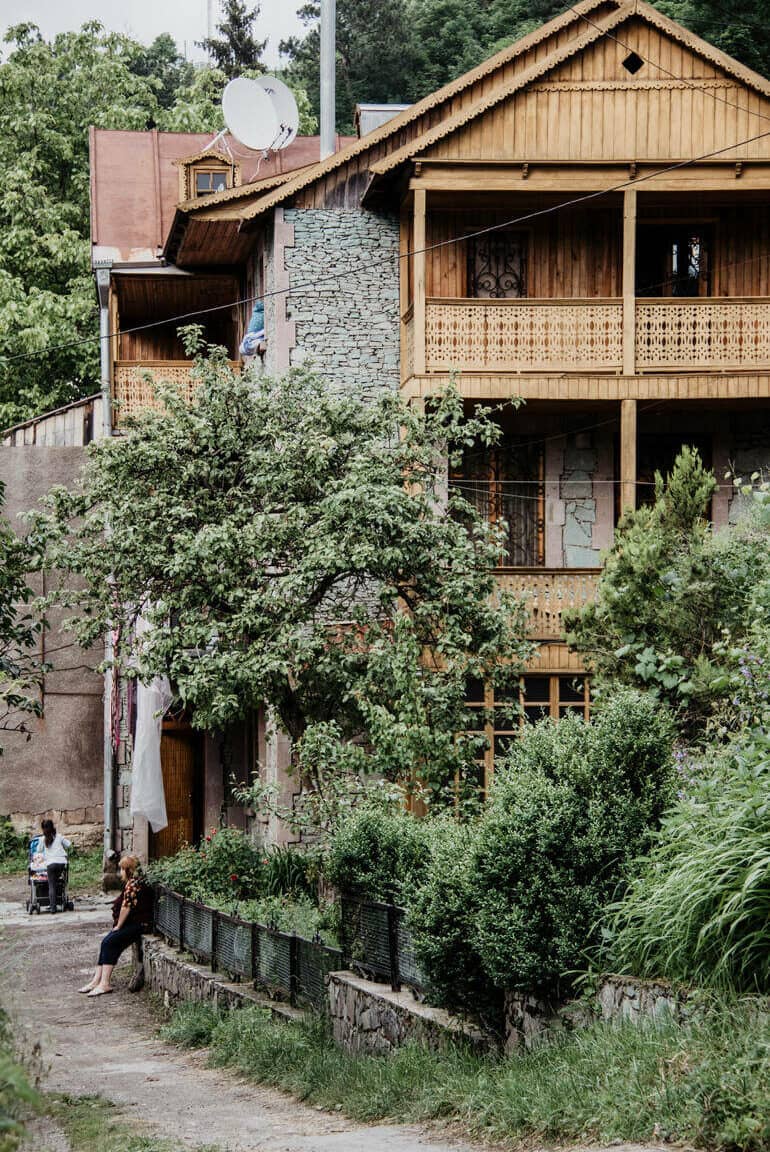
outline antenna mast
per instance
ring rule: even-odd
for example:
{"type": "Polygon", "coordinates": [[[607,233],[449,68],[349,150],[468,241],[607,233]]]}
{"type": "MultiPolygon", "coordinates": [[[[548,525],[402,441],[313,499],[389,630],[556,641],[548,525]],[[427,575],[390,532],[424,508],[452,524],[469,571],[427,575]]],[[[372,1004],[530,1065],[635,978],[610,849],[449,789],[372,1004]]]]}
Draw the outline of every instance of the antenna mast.
{"type": "Polygon", "coordinates": [[[320,156],[322,160],[334,153],[336,140],[335,125],[335,108],[336,102],[335,85],[336,63],[336,0],[321,0],[320,63],[320,156]]]}

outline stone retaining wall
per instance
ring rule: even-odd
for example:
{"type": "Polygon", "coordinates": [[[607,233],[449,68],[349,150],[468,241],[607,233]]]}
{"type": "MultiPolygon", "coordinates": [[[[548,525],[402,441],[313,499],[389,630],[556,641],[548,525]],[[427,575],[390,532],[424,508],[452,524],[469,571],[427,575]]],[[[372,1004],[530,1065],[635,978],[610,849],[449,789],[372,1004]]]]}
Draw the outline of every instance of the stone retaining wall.
{"type": "Polygon", "coordinates": [[[330,1018],[335,1042],[350,1052],[376,1054],[386,1053],[407,1043],[413,1042],[434,1050],[439,1050],[451,1042],[464,1041],[480,1051],[490,1048],[490,1040],[479,1031],[449,1015],[446,1011],[417,1002],[410,991],[393,992],[388,985],[378,984],[360,978],[349,972],[330,973],[328,986],[330,1018]]]}

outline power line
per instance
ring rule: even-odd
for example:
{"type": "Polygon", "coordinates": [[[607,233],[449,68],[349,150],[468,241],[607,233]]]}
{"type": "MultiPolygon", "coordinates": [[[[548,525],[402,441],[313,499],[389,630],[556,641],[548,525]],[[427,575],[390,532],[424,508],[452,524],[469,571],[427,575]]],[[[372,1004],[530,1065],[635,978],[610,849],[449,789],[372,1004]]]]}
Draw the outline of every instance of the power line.
{"type": "Polygon", "coordinates": [[[676,162],[640,176],[630,177],[609,187],[575,197],[558,204],[531,211],[520,216],[402,253],[393,253],[378,260],[367,260],[365,268],[340,270],[315,279],[257,294],[135,326],[110,332],[104,336],[97,335],[52,345],[42,349],[0,357],[0,363],[6,364],[94,343],[177,323],[248,304],[260,302],[352,276],[358,271],[369,271],[374,267],[410,258],[506,229],[589,202],[681,169],[769,137],[770,129],[758,134],[686,160],[676,162]]]}

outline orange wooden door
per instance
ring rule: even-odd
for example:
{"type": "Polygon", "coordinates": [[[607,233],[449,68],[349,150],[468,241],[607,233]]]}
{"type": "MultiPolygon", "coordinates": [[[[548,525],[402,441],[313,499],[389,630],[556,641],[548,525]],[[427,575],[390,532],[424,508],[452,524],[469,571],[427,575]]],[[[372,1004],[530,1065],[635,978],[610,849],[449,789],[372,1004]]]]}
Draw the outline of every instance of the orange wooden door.
{"type": "Polygon", "coordinates": [[[155,858],[173,854],[184,844],[193,841],[193,798],[195,767],[195,750],[193,732],[184,729],[164,730],[161,739],[161,759],[168,823],[166,828],[151,837],[151,855],[155,858]]]}

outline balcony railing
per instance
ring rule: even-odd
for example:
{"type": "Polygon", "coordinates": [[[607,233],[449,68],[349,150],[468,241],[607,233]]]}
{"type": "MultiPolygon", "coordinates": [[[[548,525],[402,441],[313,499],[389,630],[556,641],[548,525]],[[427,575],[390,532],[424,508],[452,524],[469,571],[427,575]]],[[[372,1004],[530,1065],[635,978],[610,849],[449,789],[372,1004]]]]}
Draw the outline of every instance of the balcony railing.
{"type": "Polygon", "coordinates": [[[623,302],[616,299],[532,299],[500,300],[476,299],[429,299],[426,304],[425,354],[427,371],[615,371],[621,370],[623,358],[623,302]]]}
{"type": "Polygon", "coordinates": [[[529,633],[531,638],[541,640],[559,640],[562,636],[562,613],[568,609],[578,609],[595,600],[598,582],[601,573],[601,569],[569,569],[522,568],[501,570],[497,577],[500,586],[521,596],[526,600],[529,612],[529,633]]]}
{"type": "MultiPolygon", "coordinates": [[[[126,417],[136,415],[139,411],[149,409],[160,410],[163,406],[157,399],[154,390],[156,383],[167,382],[180,388],[185,399],[191,403],[196,385],[191,375],[192,361],[116,361],[114,365],[112,394],[115,407],[113,422],[116,427],[125,422],[126,417]]],[[[239,362],[229,362],[234,371],[240,367],[239,362]]]]}
{"type": "Polygon", "coordinates": [[[770,367],[770,300],[762,298],[734,298],[686,299],[636,300],[636,365],[638,370],[719,370],[770,367]]]}

